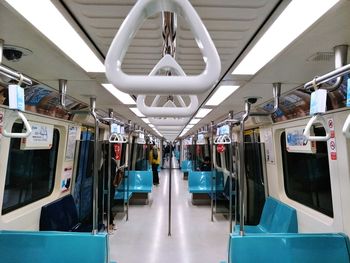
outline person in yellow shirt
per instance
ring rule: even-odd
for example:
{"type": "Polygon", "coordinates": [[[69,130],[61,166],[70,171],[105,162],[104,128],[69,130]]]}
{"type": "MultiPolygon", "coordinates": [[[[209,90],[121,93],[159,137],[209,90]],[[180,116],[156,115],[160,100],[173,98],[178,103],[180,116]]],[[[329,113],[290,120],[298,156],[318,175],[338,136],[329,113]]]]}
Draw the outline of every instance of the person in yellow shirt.
{"type": "Polygon", "coordinates": [[[159,178],[158,171],[158,167],[160,163],[160,152],[158,148],[155,144],[155,142],[153,142],[153,145],[150,151],[149,156],[149,161],[152,166],[153,178],[153,184],[155,185],[159,185],[159,178]]]}

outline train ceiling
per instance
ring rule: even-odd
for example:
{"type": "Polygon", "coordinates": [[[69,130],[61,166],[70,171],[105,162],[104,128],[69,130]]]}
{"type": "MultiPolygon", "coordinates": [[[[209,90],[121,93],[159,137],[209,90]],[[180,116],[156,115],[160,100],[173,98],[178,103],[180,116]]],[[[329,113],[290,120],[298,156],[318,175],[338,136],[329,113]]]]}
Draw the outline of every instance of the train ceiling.
{"type": "MultiPolygon", "coordinates": [[[[195,126],[193,130],[222,117],[231,110],[238,112],[242,110],[245,96],[262,96],[258,103],[262,103],[272,97],[272,82],[282,82],[282,93],[295,88],[314,77],[333,69],[334,60],[322,61],[311,61],[307,59],[317,52],[331,52],[333,47],[340,44],[349,44],[350,32],[348,25],[350,18],[350,1],[342,0],[318,22],[255,75],[248,78],[234,78],[231,74],[233,65],[239,61],[280,13],[289,1],[267,0],[192,0],[191,2],[207,28],[216,46],[222,62],[221,80],[226,84],[239,84],[240,88],[228,99],[217,107],[212,107],[212,112],[195,126]]],[[[32,51],[32,55],[24,57],[18,62],[10,62],[3,58],[3,63],[56,89],[60,78],[68,80],[68,94],[87,103],[90,96],[97,96],[97,106],[104,109],[111,108],[125,120],[130,120],[150,130],[147,125],[123,104],[108,93],[101,85],[107,81],[103,73],[87,73],[63,53],[44,36],[30,25],[3,0],[1,0],[0,11],[0,38],[8,44],[24,47],[32,51]]],[[[126,0],[60,0],[53,0],[55,5],[86,41],[93,50],[103,61],[112,40],[121,24],[136,1],[126,0]]],[[[125,72],[131,74],[148,74],[162,56],[161,15],[159,14],[147,19],[129,46],[123,65],[125,72]]],[[[176,59],[188,75],[197,74],[203,70],[204,62],[190,30],[182,18],[178,17],[176,52],[176,59]]],[[[205,101],[210,91],[199,97],[200,103],[205,101]]]]}

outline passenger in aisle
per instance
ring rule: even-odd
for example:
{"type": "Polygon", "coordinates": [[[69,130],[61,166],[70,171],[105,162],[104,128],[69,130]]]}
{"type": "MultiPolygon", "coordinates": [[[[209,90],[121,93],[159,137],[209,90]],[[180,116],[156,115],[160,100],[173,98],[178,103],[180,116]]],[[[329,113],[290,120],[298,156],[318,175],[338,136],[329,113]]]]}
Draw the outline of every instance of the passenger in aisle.
{"type": "Polygon", "coordinates": [[[153,185],[159,185],[159,178],[158,171],[158,167],[160,163],[160,153],[158,148],[153,141],[153,146],[149,154],[149,161],[152,166],[153,178],[153,185]]]}

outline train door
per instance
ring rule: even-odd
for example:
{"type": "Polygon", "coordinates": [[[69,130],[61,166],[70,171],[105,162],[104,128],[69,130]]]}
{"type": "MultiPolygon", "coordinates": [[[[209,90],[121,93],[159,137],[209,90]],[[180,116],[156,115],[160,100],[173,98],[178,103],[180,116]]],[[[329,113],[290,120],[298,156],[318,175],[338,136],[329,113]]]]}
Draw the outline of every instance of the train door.
{"type": "Polygon", "coordinates": [[[244,136],[245,149],[246,191],[246,209],[245,224],[254,225],[258,225],[262,211],[267,193],[265,193],[265,177],[264,148],[264,144],[260,143],[259,129],[245,131],[244,136]]]}

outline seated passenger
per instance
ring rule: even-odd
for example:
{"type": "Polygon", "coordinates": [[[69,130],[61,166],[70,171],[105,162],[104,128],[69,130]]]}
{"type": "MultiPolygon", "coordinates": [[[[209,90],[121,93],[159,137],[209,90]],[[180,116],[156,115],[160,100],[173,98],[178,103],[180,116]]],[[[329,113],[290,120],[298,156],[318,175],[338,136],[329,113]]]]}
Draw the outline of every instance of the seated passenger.
{"type": "Polygon", "coordinates": [[[204,159],[204,160],[201,165],[200,170],[201,171],[211,171],[211,168],[210,157],[206,156],[204,159]]]}

